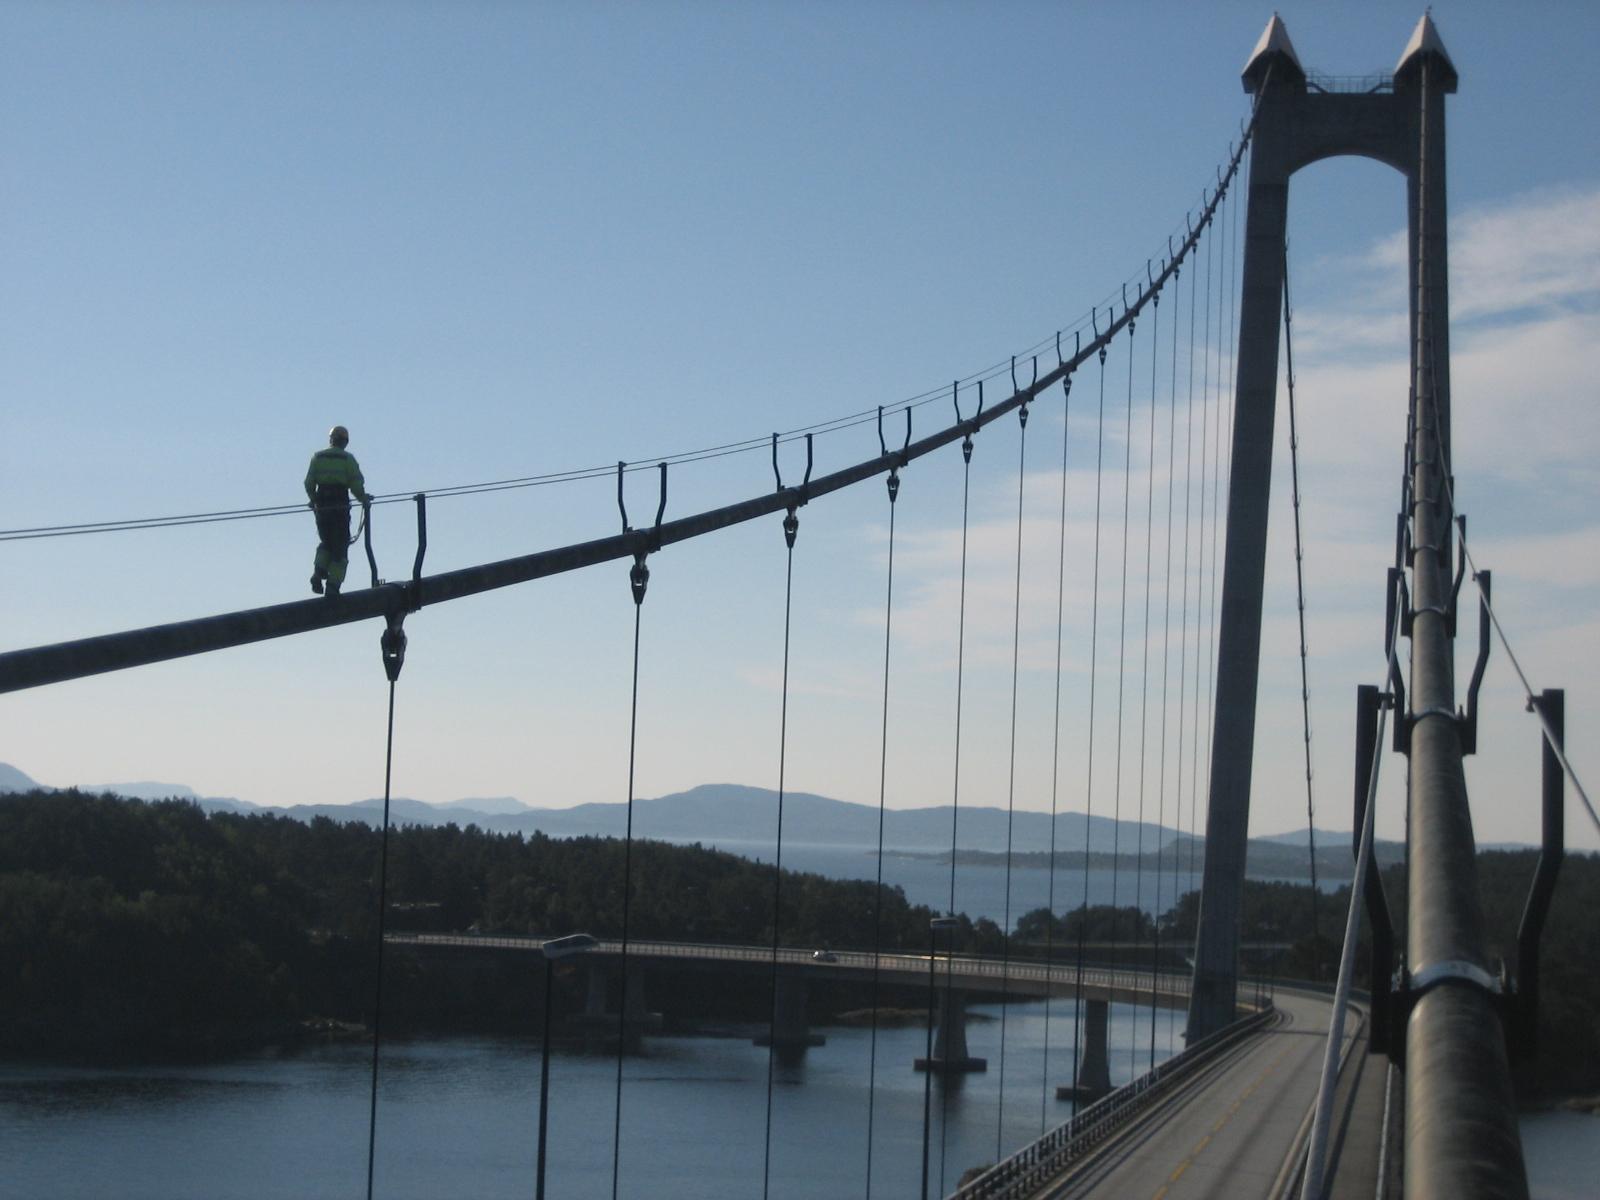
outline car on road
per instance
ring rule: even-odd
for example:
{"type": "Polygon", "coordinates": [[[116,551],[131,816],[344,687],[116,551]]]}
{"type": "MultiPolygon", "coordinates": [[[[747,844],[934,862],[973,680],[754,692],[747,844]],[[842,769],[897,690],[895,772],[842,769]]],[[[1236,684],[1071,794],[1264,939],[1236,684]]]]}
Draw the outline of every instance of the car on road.
{"type": "Polygon", "coordinates": [[[838,961],[837,956],[834,952],[824,949],[818,949],[813,951],[811,957],[812,961],[820,963],[835,963],[838,961]]]}

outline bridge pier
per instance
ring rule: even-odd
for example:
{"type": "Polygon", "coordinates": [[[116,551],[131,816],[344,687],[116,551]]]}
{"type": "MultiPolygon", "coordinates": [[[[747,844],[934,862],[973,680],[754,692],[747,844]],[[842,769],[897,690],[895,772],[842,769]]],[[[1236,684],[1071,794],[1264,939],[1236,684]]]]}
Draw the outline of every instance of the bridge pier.
{"type": "Polygon", "coordinates": [[[1091,1103],[1110,1093],[1112,1088],[1109,1070],[1108,1032],[1109,1018],[1109,1001],[1104,999],[1087,999],[1082,1018],[1082,1051],[1074,1084],[1056,1088],[1057,1099],[1075,1099],[1082,1103],[1091,1103]]]}
{"type": "MultiPolygon", "coordinates": [[[[625,1052],[636,1053],[642,1048],[643,1033],[659,1031],[663,1023],[662,1013],[647,1011],[644,966],[631,961],[627,966],[624,982],[621,1027],[622,1046],[625,1052]]],[[[602,1042],[615,1041],[619,1024],[618,1013],[607,1010],[612,973],[599,963],[590,961],[584,1010],[571,1018],[571,1023],[583,1029],[589,1040],[602,1042]]]]}
{"type": "Polygon", "coordinates": [[[806,1048],[825,1045],[825,1036],[809,1031],[806,1012],[808,989],[803,978],[792,972],[782,972],[776,978],[771,1031],[753,1038],[753,1044],[760,1047],[773,1046],[781,1057],[798,1057],[806,1048]]]}
{"type": "Polygon", "coordinates": [[[937,1015],[932,1058],[917,1057],[914,1061],[914,1069],[918,1071],[934,1071],[944,1074],[959,1074],[987,1071],[987,1059],[969,1055],[966,1032],[965,993],[946,986],[938,991],[937,1015]]]}

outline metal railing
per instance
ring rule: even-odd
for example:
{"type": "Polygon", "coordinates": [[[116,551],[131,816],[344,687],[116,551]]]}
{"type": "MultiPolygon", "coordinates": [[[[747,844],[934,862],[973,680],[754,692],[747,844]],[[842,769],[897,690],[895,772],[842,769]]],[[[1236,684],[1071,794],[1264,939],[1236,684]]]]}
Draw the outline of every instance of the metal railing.
{"type": "Polygon", "coordinates": [[[950,1200],[1015,1200],[1036,1195],[1042,1187],[1215,1057],[1273,1020],[1276,1012],[1268,1001],[1267,1006],[1197,1042],[1130,1083],[1099,1100],[1046,1135],[998,1163],[952,1193],[950,1200]]]}

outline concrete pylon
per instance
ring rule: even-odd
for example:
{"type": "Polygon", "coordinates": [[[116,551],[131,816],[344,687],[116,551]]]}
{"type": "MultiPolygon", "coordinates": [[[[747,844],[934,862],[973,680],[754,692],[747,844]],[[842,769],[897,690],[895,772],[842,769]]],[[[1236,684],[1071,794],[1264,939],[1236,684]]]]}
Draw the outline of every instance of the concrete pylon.
{"type": "Polygon", "coordinates": [[[969,1055],[966,1032],[965,993],[957,989],[947,987],[938,989],[937,1015],[932,1058],[917,1057],[914,1061],[916,1071],[934,1071],[946,1074],[983,1072],[987,1071],[987,1059],[969,1055]]]}
{"type": "Polygon", "coordinates": [[[807,1048],[825,1045],[825,1036],[810,1031],[806,1011],[808,991],[805,981],[799,974],[791,971],[778,973],[776,982],[771,1033],[757,1036],[753,1041],[756,1046],[774,1046],[780,1054],[796,1056],[807,1048]]]}
{"type": "MultiPolygon", "coordinates": [[[[1438,245],[1435,302],[1443,315],[1445,211],[1442,92],[1455,90],[1456,76],[1431,21],[1425,17],[1400,63],[1391,89],[1342,92],[1310,86],[1281,20],[1275,15],[1242,73],[1244,89],[1256,97],[1246,213],[1225,558],[1223,572],[1205,857],[1193,983],[1186,1035],[1190,1043],[1229,1024],[1236,1015],[1240,918],[1246,850],[1260,648],[1260,637],[1290,176],[1302,167],[1335,155],[1363,155],[1392,166],[1408,179],[1408,224],[1414,249],[1423,204],[1427,205],[1426,235],[1438,245]],[[1419,196],[1422,101],[1415,76],[1419,56],[1440,60],[1430,100],[1429,196],[1419,196]]],[[[1441,397],[1448,397],[1448,341],[1442,314],[1435,322],[1441,397]]],[[[1416,294],[1413,254],[1412,318],[1414,330],[1416,294]]]]}
{"type": "Polygon", "coordinates": [[[1081,1103],[1091,1103],[1110,1093],[1112,1088],[1109,1070],[1108,1028],[1109,1020],[1109,1001],[1104,999],[1090,999],[1085,1002],[1081,1028],[1082,1047],[1076,1080],[1073,1085],[1057,1087],[1057,1099],[1076,1099],[1081,1103]]]}

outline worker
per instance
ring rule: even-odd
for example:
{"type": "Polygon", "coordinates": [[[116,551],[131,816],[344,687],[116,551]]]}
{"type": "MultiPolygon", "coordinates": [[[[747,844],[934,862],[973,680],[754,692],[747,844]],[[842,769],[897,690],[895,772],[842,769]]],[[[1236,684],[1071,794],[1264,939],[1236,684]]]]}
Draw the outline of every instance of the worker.
{"type": "Polygon", "coordinates": [[[313,592],[333,597],[338,595],[346,575],[350,540],[350,493],[365,506],[370,500],[357,459],[348,451],[349,433],[343,425],[335,425],[328,434],[329,447],[313,453],[304,482],[309,506],[313,508],[320,541],[316,553],[310,583],[313,592]]]}

